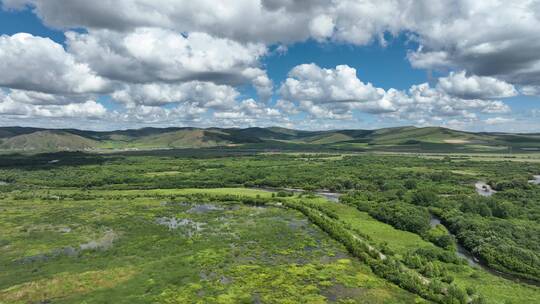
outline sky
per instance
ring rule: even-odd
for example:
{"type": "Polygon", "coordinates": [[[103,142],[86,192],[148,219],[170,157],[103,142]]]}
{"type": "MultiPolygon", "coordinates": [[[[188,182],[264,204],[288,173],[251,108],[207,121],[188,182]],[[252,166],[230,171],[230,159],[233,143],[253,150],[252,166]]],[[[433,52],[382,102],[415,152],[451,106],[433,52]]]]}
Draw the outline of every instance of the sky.
{"type": "Polygon", "coordinates": [[[203,127],[260,127],[275,126],[311,130],[334,129],[366,129],[410,125],[419,126],[438,126],[471,131],[540,132],[540,0],[451,0],[197,0],[119,0],[115,1],[57,0],[0,0],[0,126],[23,126],[104,130],[150,127],[186,126],[203,127]]]}

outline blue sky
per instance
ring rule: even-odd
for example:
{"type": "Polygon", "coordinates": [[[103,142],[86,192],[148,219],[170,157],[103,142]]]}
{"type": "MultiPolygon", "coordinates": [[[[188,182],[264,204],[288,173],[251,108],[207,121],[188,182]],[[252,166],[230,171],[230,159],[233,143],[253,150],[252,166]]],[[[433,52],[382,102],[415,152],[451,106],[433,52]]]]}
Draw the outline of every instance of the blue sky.
{"type": "Polygon", "coordinates": [[[18,11],[12,10],[7,11],[3,9],[0,13],[0,34],[7,35],[11,35],[22,32],[29,33],[38,36],[47,37],[59,43],[63,44],[65,40],[63,32],[58,30],[52,29],[45,26],[43,24],[37,16],[29,10],[18,11]]]}
{"type": "Polygon", "coordinates": [[[21,125],[102,129],[135,128],[149,126],[281,126],[305,129],[355,128],[364,129],[404,125],[428,126],[437,125],[464,130],[530,132],[540,130],[540,44],[525,42],[540,36],[537,32],[525,30],[540,24],[540,6],[510,6],[490,1],[481,5],[472,1],[455,1],[438,11],[435,6],[421,19],[399,4],[384,1],[371,5],[367,2],[336,1],[326,6],[315,3],[268,1],[234,1],[212,9],[207,5],[185,7],[166,0],[146,3],[166,21],[156,21],[140,2],[126,1],[116,7],[107,7],[107,3],[96,3],[94,8],[78,0],[63,5],[62,1],[11,0],[1,2],[0,19],[0,68],[10,72],[0,76],[0,125],[21,125]],[[499,27],[495,20],[508,20],[505,28],[499,27]],[[482,23],[482,30],[470,31],[463,24],[472,28],[482,23]],[[481,23],[475,14],[486,19],[481,23]],[[205,20],[196,17],[205,14],[205,20]]]}
{"type": "Polygon", "coordinates": [[[288,51],[281,55],[277,54],[267,57],[263,62],[267,68],[269,76],[279,83],[285,80],[287,74],[294,66],[305,63],[314,63],[324,68],[332,68],[341,64],[346,64],[357,69],[360,78],[386,88],[392,87],[402,89],[406,89],[414,84],[427,81],[427,72],[422,70],[413,69],[406,58],[407,50],[406,44],[415,48],[413,43],[407,43],[407,38],[403,35],[392,39],[388,46],[382,47],[376,42],[366,46],[356,46],[344,44],[319,43],[312,40],[294,44],[288,47],[288,51]]]}

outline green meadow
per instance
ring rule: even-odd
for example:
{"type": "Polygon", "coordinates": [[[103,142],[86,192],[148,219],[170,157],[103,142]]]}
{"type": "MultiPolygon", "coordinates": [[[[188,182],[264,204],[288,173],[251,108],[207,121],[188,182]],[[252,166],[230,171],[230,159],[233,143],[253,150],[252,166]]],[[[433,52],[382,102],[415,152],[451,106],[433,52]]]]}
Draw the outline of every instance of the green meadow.
{"type": "Polygon", "coordinates": [[[539,210],[540,187],[528,182],[540,169],[539,163],[505,161],[456,159],[452,156],[429,158],[414,155],[366,154],[357,155],[302,153],[287,154],[187,155],[151,155],[62,153],[27,156],[18,155],[4,156],[0,165],[0,303],[502,303],[540,303],[538,282],[539,210]],[[498,191],[488,198],[475,193],[474,183],[481,179],[498,191]],[[471,265],[457,254],[457,245],[473,254],[480,264],[471,265]],[[338,201],[331,201],[317,194],[321,190],[342,194],[338,201]],[[441,221],[433,225],[433,215],[441,221]]]}

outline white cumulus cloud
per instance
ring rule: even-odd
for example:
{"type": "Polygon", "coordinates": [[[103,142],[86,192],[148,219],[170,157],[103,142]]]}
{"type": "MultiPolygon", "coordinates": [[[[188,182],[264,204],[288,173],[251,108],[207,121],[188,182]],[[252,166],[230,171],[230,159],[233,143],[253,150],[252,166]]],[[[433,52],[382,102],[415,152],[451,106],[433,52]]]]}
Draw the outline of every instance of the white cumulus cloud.
{"type": "Polygon", "coordinates": [[[201,108],[209,108],[224,109],[235,105],[239,93],[232,87],[225,85],[218,85],[208,82],[202,82],[195,81],[191,82],[176,84],[156,83],[127,85],[123,88],[112,93],[112,98],[131,107],[138,105],[157,106],[169,103],[188,103],[201,108]]]}
{"type": "Polygon", "coordinates": [[[334,69],[327,69],[321,68],[314,64],[305,64],[294,67],[289,73],[289,77],[285,80],[280,89],[282,99],[277,102],[276,106],[288,113],[305,112],[314,118],[339,120],[344,119],[354,119],[354,110],[372,114],[389,119],[406,120],[421,124],[431,121],[442,121],[452,118],[477,119],[479,114],[493,114],[510,112],[510,108],[504,103],[490,98],[502,96],[510,96],[516,94],[515,89],[509,84],[487,77],[466,77],[464,73],[452,74],[439,80],[439,85],[432,87],[427,83],[412,86],[408,91],[397,90],[392,88],[385,90],[363,82],[357,77],[355,69],[344,65],[338,66],[334,69]]]}
{"type": "Polygon", "coordinates": [[[376,88],[370,83],[364,83],[357,77],[355,69],[347,65],[339,65],[332,69],[321,68],[314,63],[298,65],[289,72],[288,77],[285,81],[280,90],[282,97],[294,100],[308,100],[320,103],[343,102],[361,102],[379,99],[384,92],[376,88]]]}
{"type": "Polygon", "coordinates": [[[76,58],[87,63],[102,76],[117,80],[133,82],[206,80],[218,82],[241,82],[244,70],[258,66],[258,60],[266,51],[266,46],[259,44],[242,44],[232,40],[213,37],[205,33],[195,32],[184,35],[178,32],[159,28],[138,28],[131,32],[121,33],[107,30],[93,31],[84,34],[73,32],[66,33],[68,49],[76,58]]]}
{"type": "Polygon", "coordinates": [[[446,77],[439,78],[437,86],[446,93],[466,99],[491,98],[500,98],[516,96],[518,93],[514,86],[508,83],[492,77],[480,76],[473,75],[467,76],[465,70],[457,73],[452,72],[446,77]]]}
{"type": "Polygon", "coordinates": [[[46,117],[47,118],[103,118],[107,115],[107,111],[103,105],[92,100],[89,100],[82,103],[77,103],[62,105],[46,105],[22,104],[11,99],[8,97],[0,101],[0,114],[8,116],[20,116],[26,118],[46,117]]]}
{"type": "Polygon", "coordinates": [[[494,117],[490,118],[486,118],[485,123],[488,125],[494,125],[507,123],[515,121],[516,120],[512,118],[502,117],[494,117]]]}
{"type": "Polygon", "coordinates": [[[535,0],[496,1],[450,0],[313,0],[309,1],[291,0],[119,0],[115,1],[59,0],[0,0],[3,9],[32,10],[47,26],[65,31],[65,47],[49,39],[22,33],[0,36],[0,85],[8,94],[2,98],[3,113],[39,113],[53,116],[57,113],[99,113],[99,107],[88,103],[105,94],[126,106],[125,113],[117,113],[121,119],[139,121],[178,121],[204,123],[205,115],[212,115],[214,123],[254,124],[272,119],[289,124],[285,115],[308,113],[309,119],[352,120],[356,111],[373,114],[382,119],[408,120],[421,124],[436,122],[459,126],[465,120],[487,122],[484,116],[510,112],[510,107],[498,99],[519,95],[540,95],[540,4],[535,0]],[[322,68],[314,64],[299,65],[291,70],[276,93],[265,66],[267,56],[279,56],[292,45],[312,39],[319,42],[363,46],[377,42],[383,48],[399,35],[407,36],[406,57],[412,67],[448,74],[433,85],[419,83],[407,90],[381,89],[358,77],[355,69],[345,64],[330,68],[322,68]],[[251,96],[241,96],[245,85],[253,86],[258,100],[249,101],[251,96]],[[275,46],[276,52],[267,52],[275,46]]]}
{"type": "Polygon", "coordinates": [[[4,8],[24,9],[28,5],[47,25],[61,29],[84,28],[92,32],[103,30],[128,33],[140,28],[160,28],[178,33],[206,33],[211,36],[245,43],[249,42],[266,44],[293,43],[313,38],[319,40],[330,40],[363,46],[377,40],[384,46],[388,37],[405,33],[419,44],[419,48],[409,53],[408,57],[413,66],[421,68],[455,68],[459,70],[466,70],[475,75],[495,77],[516,85],[540,85],[540,17],[538,1],[530,0],[497,1],[455,0],[362,0],[319,0],[305,1],[283,0],[230,0],[224,1],[202,0],[126,0],[89,2],[85,0],[2,0],[4,8]]]}
{"type": "Polygon", "coordinates": [[[108,81],[99,76],[91,69],[87,63],[77,61],[71,54],[67,53],[61,45],[48,38],[39,37],[24,33],[20,33],[11,36],[5,35],[0,36],[0,82],[0,86],[25,90],[39,91],[47,93],[79,93],[100,92],[107,89],[108,81]]]}

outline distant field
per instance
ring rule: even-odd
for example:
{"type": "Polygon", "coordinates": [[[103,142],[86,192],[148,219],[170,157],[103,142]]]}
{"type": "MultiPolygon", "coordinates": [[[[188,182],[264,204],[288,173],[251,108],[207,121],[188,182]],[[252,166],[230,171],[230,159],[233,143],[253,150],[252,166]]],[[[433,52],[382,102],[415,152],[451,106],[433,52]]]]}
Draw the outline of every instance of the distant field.
{"type": "Polygon", "coordinates": [[[472,153],[432,153],[428,152],[424,153],[414,153],[392,152],[372,152],[376,154],[389,155],[416,156],[425,158],[438,159],[443,159],[444,157],[448,157],[453,158],[454,161],[463,161],[467,160],[478,161],[506,161],[529,162],[540,162],[540,153],[512,154],[502,153],[498,154],[472,153]]]}

